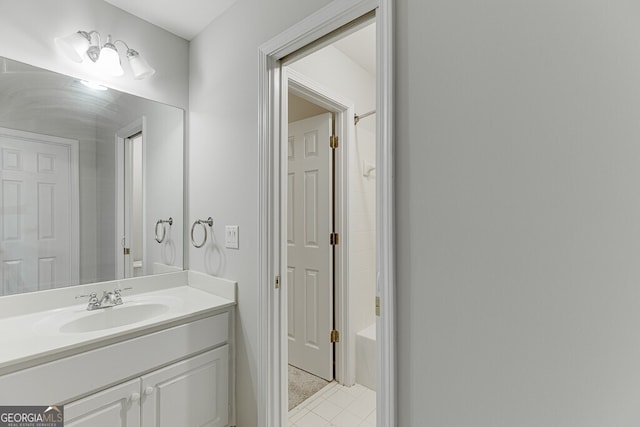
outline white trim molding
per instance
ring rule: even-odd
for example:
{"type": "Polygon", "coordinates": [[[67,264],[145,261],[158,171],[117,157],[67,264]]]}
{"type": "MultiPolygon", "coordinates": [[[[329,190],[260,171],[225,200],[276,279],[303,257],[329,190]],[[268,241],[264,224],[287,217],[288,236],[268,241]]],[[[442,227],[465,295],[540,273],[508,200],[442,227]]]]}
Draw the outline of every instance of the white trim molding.
{"type": "Polygon", "coordinates": [[[287,424],[287,387],[286,380],[287,338],[283,331],[283,313],[286,303],[275,278],[286,272],[281,269],[283,258],[281,236],[281,188],[283,156],[281,145],[282,107],[287,83],[281,67],[282,59],[372,11],[376,11],[377,33],[377,106],[376,164],[377,181],[376,196],[377,274],[377,294],[382,300],[380,316],[377,321],[377,426],[394,427],[396,423],[395,287],[394,266],[393,168],[393,19],[392,12],[393,0],[344,0],[331,3],[269,41],[259,49],[260,85],[259,208],[258,331],[258,418],[260,427],[279,427],[287,424]]]}
{"type": "Polygon", "coordinates": [[[377,175],[376,188],[376,210],[377,282],[377,295],[381,300],[380,315],[377,319],[376,353],[377,375],[377,407],[383,409],[377,411],[377,426],[394,427],[397,421],[396,337],[395,263],[394,171],[394,103],[393,0],[381,0],[376,16],[377,40],[376,58],[377,64],[377,88],[376,171],[377,175]]]}

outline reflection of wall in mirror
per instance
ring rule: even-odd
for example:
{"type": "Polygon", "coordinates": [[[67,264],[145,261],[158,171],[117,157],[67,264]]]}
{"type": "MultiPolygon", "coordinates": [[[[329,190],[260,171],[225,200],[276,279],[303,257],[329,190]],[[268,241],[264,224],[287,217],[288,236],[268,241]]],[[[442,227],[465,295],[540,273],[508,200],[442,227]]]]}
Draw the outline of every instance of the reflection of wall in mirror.
{"type": "Polygon", "coordinates": [[[168,266],[183,266],[183,228],[184,224],[183,211],[183,145],[174,143],[184,139],[183,110],[154,108],[146,115],[147,123],[146,150],[144,154],[146,170],[145,175],[145,200],[146,210],[145,214],[146,246],[145,274],[153,274],[153,263],[162,263],[168,266]],[[157,219],[165,219],[173,217],[173,226],[165,225],[167,234],[161,245],[155,241],[154,229],[157,219]]]}
{"type": "MultiPolygon", "coordinates": [[[[143,112],[146,122],[143,149],[143,190],[145,202],[144,217],[144,232],[142,270],[141,275],[153,274],[153,264],[159,262],[182,267],[183,251],[182,245],[183,203],[182,179],[183,169],[183,145],[175,143],[183,139],[183,111],[160,104],[149,105],[145,103],[143,112]],[[161,245],[154,241],[154,229],[157,219],[171,217],[175,220],[172,226],[166,228],[167,236],[161,245]],[[175,256],[168,260],[162,257],[162,245],[175,245],[175,256]]],[[[115,131],[110,130],[99,137],[98,152],[98,174],[105,174],[99,181],[99,217],[100,227],[98,239],[99,245],[100,268],[98,281],[112,280],[116,269],[116,247],[121,244],[116,235],[115,206],[116,195],[115,188],[115,163],[115,131]]],[[[130,122],[140,117],[139,113],[133,113],[138,107],[134,101],[127,104],[132,113],[128,115],[130,122]]]]}

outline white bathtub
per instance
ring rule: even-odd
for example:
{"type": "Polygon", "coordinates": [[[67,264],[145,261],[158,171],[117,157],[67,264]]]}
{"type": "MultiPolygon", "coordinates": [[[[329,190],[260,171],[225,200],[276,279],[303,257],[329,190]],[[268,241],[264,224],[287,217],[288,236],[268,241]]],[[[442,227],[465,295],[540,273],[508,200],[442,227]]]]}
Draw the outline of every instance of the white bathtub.
{"type": "Polygon", "coordinates": [[[356,333],[356,382],[375,391],[376,389],[376,356],[376,325],[375,323],[356,333]]]}

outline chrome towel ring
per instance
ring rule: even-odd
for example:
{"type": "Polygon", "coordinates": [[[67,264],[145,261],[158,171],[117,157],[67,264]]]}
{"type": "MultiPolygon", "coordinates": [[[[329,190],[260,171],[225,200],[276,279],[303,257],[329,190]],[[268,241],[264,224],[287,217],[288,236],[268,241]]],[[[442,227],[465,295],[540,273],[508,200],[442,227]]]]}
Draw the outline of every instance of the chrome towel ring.
{"type": "Polygon", "coordinates": [[[191,228],[191,232],[190,234],[192,243],[194,247],[199,248],[203,247],[207,240],[207,230],[205,224],[212,228],[213,224],[213,220],[211,216],[206,220],[196,220],[193,224],[191,228]],[[203,241],[199,244],[196,243],[194,237],[194,232],[196,225],[201,225],[204,230],[204,236],[203,241]]]}
{"type": "Polygon", "coordinates": [[[157,221],[155,227],[155,239],[158,243],[162,243],[163,242],[166,235],[166,230],[164,224],[168,223],[170,227],[173,223],[173,219],[170,216],[168,220],[162,220],[162,219],[157,221]],[[162,235],[159,235],[159,226],[162,231],[162,235]]]}

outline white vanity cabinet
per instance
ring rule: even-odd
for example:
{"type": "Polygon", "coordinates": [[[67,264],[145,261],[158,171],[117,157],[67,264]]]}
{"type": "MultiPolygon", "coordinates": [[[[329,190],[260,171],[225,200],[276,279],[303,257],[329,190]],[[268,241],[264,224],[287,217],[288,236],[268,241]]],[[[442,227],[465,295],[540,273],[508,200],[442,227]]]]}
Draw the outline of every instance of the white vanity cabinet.
{"type": "Polygon", "coordinates": [[[0,405],[65,405],[65,427],[155,427],[226,427],[235,425],[235,318],[237,299],[236,282],[191,271],[172,273],[85,285],[80,291],[74,287],[24,294],[0,300],[0,405]],[[128,287],[133,289],[123,303],[100,310],[87,310],[86,304],[77,304],[76,295],[80,292],[87,294],[128,287]]]}
{"type": "Polygon", "coordinates": [[[230,306],[208,313],[176,321],[166,326],[156,326],[149,331],[138,330],[135,336],[103,345],[92,343],[93,349],[84,351],[78,348],[79,353],[0,376],[0,405],[40,405],[63,404],[65,409],[65,426],[80,427],[146,427],[165,426],[188,427],[225,427],[235,424],[234,400],[235,388],[233,337],[235,307],[230,306]]]}
{"type": "Polygon", "coordinates": [[[65,405],[65,425],[72,427],[149,427],[170,426],[193,427],[223,427],[228,425],[229,417],[229,345],[224,346],[155,371],[134,380],[118,385],[65,405]]]}

